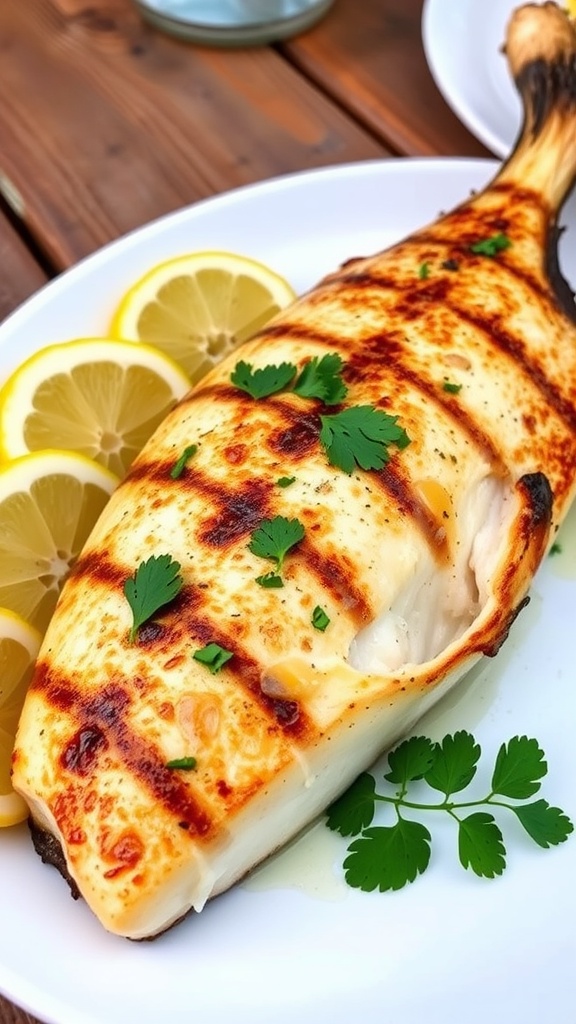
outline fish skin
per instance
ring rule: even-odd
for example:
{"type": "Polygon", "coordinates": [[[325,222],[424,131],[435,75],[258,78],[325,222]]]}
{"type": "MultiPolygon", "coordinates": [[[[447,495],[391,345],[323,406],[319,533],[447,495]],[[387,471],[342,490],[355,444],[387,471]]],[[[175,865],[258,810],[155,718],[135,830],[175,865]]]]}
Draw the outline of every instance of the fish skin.
{"type": "Polygon", "coordinates": [[[531,580],[574,496],[576,472],[576,331],[568,286],[558,279],[555,251],[558,213],[576,169],[574,30],[556,4],[526,5],[512,17],[507,38],[507,56],[526,105],[525,128],[513,153],[488,188],[382,254],[349,260],[242,347],[241,357],[256,367],[339,352],[345,363],[346,405],[371,404],[396,416],[412,441],[381,470],[348,475],[329,465],[318,438],[322,405],[286,392],[258,402],[231,386],[230,375],[240,352],[220,364],[168,415],[108,504],[63,590],[43,645],[21,719],[13,760],[13,784],[29,803],[35,824],[58,838],[73,882],[106,929],[133,938],[152,937],[229,886],[313,819],[483,655],[494,656],[526,599],[531,580]],[[414,580],[429,594],[442,626],[454,630],[445,643],[432,616],[429,657],[411,657],[380,673],[355,667],[351,651],[377,618],[391,608],[415,607],[414,580]],[[129,642],[131,617],[122,586],[143,559],[168,552],[182,565],[183,591],[129,642]],[[286,557],[283,590],[265,590],[253,581],[272,566],[249,551],[250,534],[266,517],[298,517],[306,527],[305,539],[286,557]],[[191,658],[194,651],[212,640],[234,654],[217,675],[191,658]],[[503,233],[513,244],[492,258],[471,251],[475,242],[503,233]],[[184,474],[172,481],[169,471],[190,442],[199,448],[184,474]],[[166,762],[186,755],[198,758],[195,771],[175,773],[166,762]],[[324,633],[311,627],[312,610],[319,603],[332,620],[324,633]],[[285,490],[275,484],[280,476],[296,477],[285,490]],[[479,507],[486,521],[470,536],[479,507]],[[457,394],[443,389],[446,381],[462,385],[457,394]]]}

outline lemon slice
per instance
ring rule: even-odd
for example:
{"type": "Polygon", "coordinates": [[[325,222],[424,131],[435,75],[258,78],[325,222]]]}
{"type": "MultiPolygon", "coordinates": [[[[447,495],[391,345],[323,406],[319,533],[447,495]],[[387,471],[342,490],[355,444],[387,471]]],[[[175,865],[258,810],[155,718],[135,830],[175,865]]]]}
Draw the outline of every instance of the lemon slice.
{"type": "Polygon", "coordinates": [[[0,606],[10,609],[41,631],[46,628],[65,578],[118,481],[112,473],[93,461],[75,453],[48,450],[24,456],[0,468],[0,606]]]}
{"type": "Polygon", "coordinates": [[[27,818],[28,809],[22,798],[12,790],[10,775],[11,758],[16,730],[23,702],[41,642],[41,634],[8,609],[0,608],[0,828],[15,824],[27,818]]]}
{"type": "Polygon", "coordinates": [[[222,251],[205,251],[182,256],[159,264],[133,285],[121,301],[110,326],[110,332],[113,337],[153,344],[171,356],[182,365],[195,383],[222,358],[254,334],[270,319],[294,300],[295,293],[287,281],[263,264],[243,256],[222,251]]]}
{"type": "Polygon", "coordinates": [[[120,476],[124,475],[132,461],[166,414],[190,388],[189,379],[178,364],[153,347],[108,339],[93,338],[76,340],[44,348],[24,362],[11,376],[0,392],[0,453],[6,460],[47,448],[77,451],[99,462],[120,476]]]}

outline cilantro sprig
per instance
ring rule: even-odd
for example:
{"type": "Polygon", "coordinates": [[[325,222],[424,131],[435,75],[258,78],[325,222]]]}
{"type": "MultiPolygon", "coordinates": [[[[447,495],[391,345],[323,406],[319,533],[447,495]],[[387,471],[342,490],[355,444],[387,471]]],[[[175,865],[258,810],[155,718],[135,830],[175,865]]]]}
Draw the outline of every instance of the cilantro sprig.
{"type": "Polygon", "coordinates": [[[316,356],[306,362],[299,374],[295,364],[285,362],[279,365],[269,365],[255,370],[251,364],[244,361],[238,361],[230,377],[232,383],[255,399],[262,399],[288,389],[294,380],[293,392],[303,398],[320,400],[326,405],[339,404],[347,394],[347,387],[342,378],[343,361],[339,353],[327,353],[320,358],[316,356]]]}
{"type": "Polygon", "coordinates": [[[296,367],[292,364],[285,362],[278,365],[268,365],[262,368],[254,370],[253,365],[241,360],[236,365],[230,376],[231,381],[236,387],[245,392],[255,399],[260,399],[268,397],[285,389],[290,383],[296,374],[296,367]]]}
{"type": "Polygon", "coordinates": [[[132,612],[133,621],[129,636],[130,642],[134,643],[139,628],[153,616],[156,612],[169,603],[177,596],[183,585],[183,579],[180,573],[181,566],[168,553],[157,556],[152,556],[140,564],[133,576],[128,578],[124,584],[124,593],[132,612]]]}
{"type": "Polygon", "coordinates": [[[262,582],[267,579],[270,581],[279,579],[287,553],[305,537],[305,527],[297,518],[289,519],[283,516],[279,515],[272,518],[263,520],[258,528],[253,531],[248,547],[251,552],[257,556],[275,562],[275,572],[257,579],[263,586],[274,587],[282,586],[282,582],[262,582]]]}
{"type": "Polygon", "coordinates": [[[470,245],[470,251],[476,254],[483,255],[490,258],[494,258],[499,253],[511,247],[513,242],[505,233],[500,232],[487,238],[478,240],[470,245]]]}
{"type": "Polygon", "coordinates": [[[364,772],[346,793],[328,809],[327,826],[343,836],[357,836],[349,846],[343,865],[347,884],[365,891],[393,891],[403,887],[425,871],[430,861],[432,837],[425,825],[405,817],[405,810],[425,812],[442,811],[457,823],[459,860],[462,866],[485,878],[500,876],[506,867],[506,850],[502,832],[491,810],[504,809],[513,814],[533,841],[543,849],[563,843],[573,831],[573,824],[563,811],[542,799],[527,803],[511,802],[528,800],[537,793],[548,768],[537,740],[517,735],[499,748],[488,793],[480,799],[454,800],[453,796],[465,790],[475,777],[482,749],[470,733],[461,730],[436,743],[424,736],[415,736],[403,742],[388,754],[389,771],[383,777],[393,788],[392,793],[378,793],[373,775],[364,772]],[[440,802],[422,802],[408,799],[409,785],[420,780],[444,796],[440,802]],[[376,807],[380,803],[392,810],[395,820],[390,824],[372,826],[376,807]]]}
{"type": "Polygon", "coordinates": [[[364,470],[380,469],[390,460],[389,445],[394,443],[398,449],[404,449],[411,441],[404,429],[398,425],[398,417],[390,415],[369,405],[364,406],[352,406],[336,414],[321,415],[320,441],[326,452],[329,462],[350,475],[357,465],[364,470]]]}

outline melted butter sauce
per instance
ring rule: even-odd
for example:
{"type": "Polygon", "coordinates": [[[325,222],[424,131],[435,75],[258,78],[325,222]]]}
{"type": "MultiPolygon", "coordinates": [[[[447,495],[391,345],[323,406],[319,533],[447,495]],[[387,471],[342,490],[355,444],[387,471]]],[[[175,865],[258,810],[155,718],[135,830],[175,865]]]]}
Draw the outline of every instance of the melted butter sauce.
{"type": "Polygon", "coordinates": [[[557,535],[557,543],[559,550],[550,554],[547,559],[547,565],[550,572],[557,577],[566,580],[576,580],[576,502],[570,510],[557,535]]]}
{"type": "Polygon", "coordinates": [[[242,884],[243,888],[254,891],[288,888],[297,889],[318,900],[333,902],[345,900],[351,891],[344,880],[341,864],[346,852],[347,841],[327,828],[322,818],[285,847],[254,870],[242,884]]]}

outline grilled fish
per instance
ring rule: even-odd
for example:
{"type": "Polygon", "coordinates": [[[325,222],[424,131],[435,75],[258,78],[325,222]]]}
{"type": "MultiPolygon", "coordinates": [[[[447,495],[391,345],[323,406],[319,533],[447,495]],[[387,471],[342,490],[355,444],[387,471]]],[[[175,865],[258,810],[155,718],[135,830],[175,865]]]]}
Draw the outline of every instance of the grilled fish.
{"type": "Polygon", "coordinates": [[[510,22],[505,49],[525,106],[525,122],[513,153],[487,189],[384,253],[348,261],[202,380],[161,425],[106,508],[63,590],[43,645],[21,719],[13,760],[13,784],[30,805],[33,834],[46,859],[62,860],[62,869],[107,930],[134,939],[155,936],[229,886],[309,823],[483,655],[494,655],[503,642],[574,494],[576,471],[576,336],[573,295],[558,271],[557,213],[570,189],[576,167],[576,39],[572,24],[554,3],[520,7],[510,22]],[[257,368],[289,362],[300,369],[330,352],[340,354],[348,392],[339,408],[368,407],[395,417],[411,443],[391,447],[381,468],[343,470],[321,440],[321,426],[335,408],[288,388],[259,400],[232,385],[231,374],[240,358],[257,368]],[[132,617],[123,586],[144,560],[168,554],[179,563],[184,587],[130,637],[132,617]],[[254,532],[279,516],[303,524],[303,535],[283,559],[280,588],[257,584],[272,566],[254,547],[254,532]],[[225,663],[204,664],[193,655],[213,644],[231,656],[225,663]],[[170,470],[190,443],[198,450],[179,477],[170,470]],[[318,607],[330,621],[315,629],[312,620],[318,607]]]}

